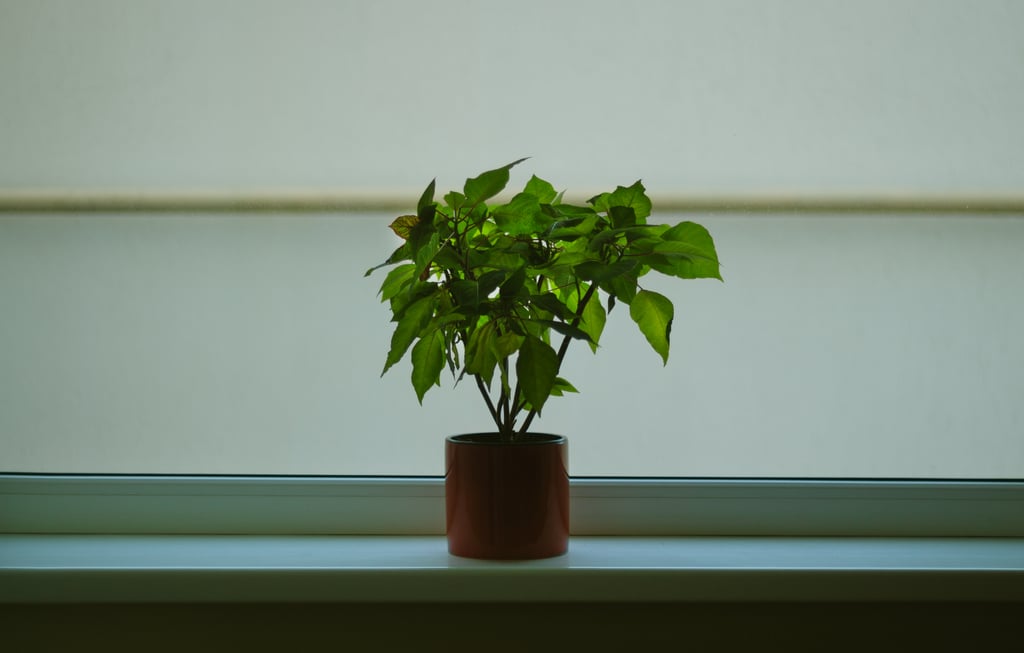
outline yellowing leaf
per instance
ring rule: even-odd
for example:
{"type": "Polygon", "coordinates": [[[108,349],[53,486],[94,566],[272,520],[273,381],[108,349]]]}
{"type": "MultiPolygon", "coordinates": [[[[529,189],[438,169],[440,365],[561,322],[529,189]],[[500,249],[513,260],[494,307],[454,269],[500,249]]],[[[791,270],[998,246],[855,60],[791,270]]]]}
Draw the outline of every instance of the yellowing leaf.
{"type": "Polygon", "coordinates": [[[419,222],[418,216],[412,215],[405,215],[395,219],[389,226],[394,233],[404,240],[408,240],[412,230],[419,222]]]}

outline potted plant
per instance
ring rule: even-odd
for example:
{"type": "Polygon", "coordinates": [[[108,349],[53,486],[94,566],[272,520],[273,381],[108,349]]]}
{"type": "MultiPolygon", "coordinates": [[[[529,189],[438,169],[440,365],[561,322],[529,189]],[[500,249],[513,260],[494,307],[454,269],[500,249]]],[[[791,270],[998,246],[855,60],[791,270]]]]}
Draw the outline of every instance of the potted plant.
{"type": "Polygon", "coordinates": [[[378,267],[393,266],[379,288],[382,301],[389,303],[395,328],[384,367],[385,373],[411,350],[413,387],[420,402],[447,368],[457,382],[475,383],[493,423],[493,432],[452,436],[446,439],[446,500],[449,552],[479,558],[541,558],[565,553],[568,541],[568,484],[566,438],[533,432],[529,430],[551,397],[577,391],[560,373],[566,352],[575,340],[596,352],[607,316],[621,302],[655,351],[667,363],[674,310],[670,299],[641,285],[640,279],[651,271],[685,279],[721,278],[714,242],[705,228],[688,220],[674,225],[648,224],[652,205],[641,182],[592,197],[585,207],[566,203],[552,185],[534,175],[507,203],[487,205],[509,183],[510,169],[523,159],[466,180],[461,192],[452,191],[435,201],[435,182],[430,183],[418,201],[416,213],[399,217],[389,226],[404,242],[378,267]]]}

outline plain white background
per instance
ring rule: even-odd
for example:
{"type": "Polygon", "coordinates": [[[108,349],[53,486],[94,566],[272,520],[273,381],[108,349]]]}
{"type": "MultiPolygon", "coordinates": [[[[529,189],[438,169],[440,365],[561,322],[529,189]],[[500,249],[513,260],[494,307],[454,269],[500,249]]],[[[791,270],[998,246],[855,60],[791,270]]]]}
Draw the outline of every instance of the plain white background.
{"type": "MultiPolygon", "coordinates": [[[[513,184],[535,172],[571,190],[608,187],[642,178],[655,194],[904,196],[1011,195],[1024,188],[1024,69],[1023,8],[1009,2],[646,2],[628,10],[616,3],[296,3],[2,2],[0,26],[0,190],[401,190],[413,201],[430,177],[449,188],[485,168],[533,155],[513,184]]],[[[387,312],[372,297],[380,280],[360,276],[392,248],[385,215],[6,215],[0,216],[0,468],[8,471],[352,474],[439,474],[443,434],[488,428],[487,415],[469,387],[432,391],[420,409],[401,366],[378,381],[388,338],[387,312]]],[[[584,393],[553,404],[538,426],[570,435],[574,475],[1021,477],[1024,461],[1022,396],[1024,224],[1017,216],[738,214],[695,215],[716,235],[727,281],[670,285],[677,307],[672,358],[664,369],[623,313],[612,314],[600,357],[574,351],[564,372],[584,393]]]]}
{"type": "Polygon", "coordinates": [[[896,0],[706,0],[622,2],[446,0],[428,3],[411,0],[337,1],[123,0],[15,2],[0,1],[1,186],[7,188],[407,188],[417,191],[435,174],[443,187],[522,156],[535,156],[537,169],[570,188],[598,188],[643,178],[655,192],[1021,192],[1024,100],[1024,7],[1012,1],[896,0]]]}

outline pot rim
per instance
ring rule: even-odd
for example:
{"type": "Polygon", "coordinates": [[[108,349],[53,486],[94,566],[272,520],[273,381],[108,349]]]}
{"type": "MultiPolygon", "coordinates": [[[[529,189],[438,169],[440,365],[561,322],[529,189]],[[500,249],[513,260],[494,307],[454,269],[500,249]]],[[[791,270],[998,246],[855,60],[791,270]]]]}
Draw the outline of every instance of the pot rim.
{"type": "Polygon", "coordinates": [[[503,446],[546,445],[567,445],[567,437],[555,434],[530,432],[525,434],[519,434],[516,440],[509,441],[500,439],[499,433],[492,431],[452,435],[446,438],[446,442],[457,445],[503,446]]]}

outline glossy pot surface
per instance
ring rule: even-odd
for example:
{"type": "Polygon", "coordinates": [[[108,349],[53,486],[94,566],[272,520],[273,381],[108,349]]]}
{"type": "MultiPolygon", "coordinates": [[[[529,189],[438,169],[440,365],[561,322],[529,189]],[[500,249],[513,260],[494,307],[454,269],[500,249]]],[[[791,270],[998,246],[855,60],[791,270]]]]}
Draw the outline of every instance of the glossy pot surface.
{"type": "Polygon", "coordinates": [[[569,514],[569,482],[566,437],[545,434],[528,434],[513,442],[502,442],[494,433],[451,436],[446,441],[446,520],[449,552],[458,556],[488,559],[535,559],[563,555],[568,549],[569,514]]]}

